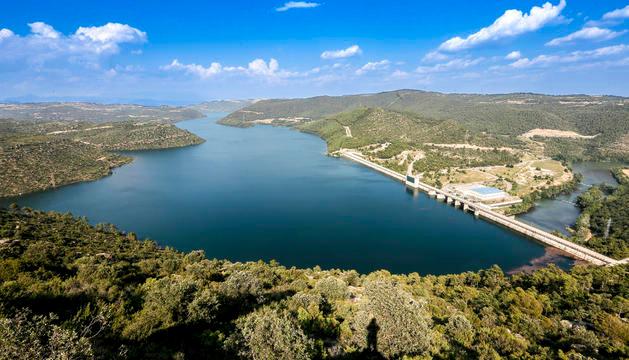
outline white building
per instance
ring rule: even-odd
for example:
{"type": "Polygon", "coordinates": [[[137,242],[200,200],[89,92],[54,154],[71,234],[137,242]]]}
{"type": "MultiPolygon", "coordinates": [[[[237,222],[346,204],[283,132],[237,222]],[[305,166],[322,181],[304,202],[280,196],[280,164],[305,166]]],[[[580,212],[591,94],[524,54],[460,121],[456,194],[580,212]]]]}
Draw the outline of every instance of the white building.
{"type": "Polygon", "coordinates": [[[471,185],[473,186],[459,187],[459,191],[461,192],[464,197],[470,198],[476,201],[487,202],[495,202],[504,200],[510,197],[509,194],[499,189],[482,185],[471,185]]]}

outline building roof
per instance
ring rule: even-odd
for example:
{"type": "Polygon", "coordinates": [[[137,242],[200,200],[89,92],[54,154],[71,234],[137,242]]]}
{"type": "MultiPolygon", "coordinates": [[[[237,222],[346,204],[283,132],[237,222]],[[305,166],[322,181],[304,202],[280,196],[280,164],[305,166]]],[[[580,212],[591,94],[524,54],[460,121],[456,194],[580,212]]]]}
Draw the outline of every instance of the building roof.
{"type": "Polygon", "coordinates": [[[485,196],[506,195],[507,194],[503,191],[499,189],[491,187],[483,186],[484,185],[479,185],[469,189],[469,191],[476,193],[483,196],[485,196]]]}

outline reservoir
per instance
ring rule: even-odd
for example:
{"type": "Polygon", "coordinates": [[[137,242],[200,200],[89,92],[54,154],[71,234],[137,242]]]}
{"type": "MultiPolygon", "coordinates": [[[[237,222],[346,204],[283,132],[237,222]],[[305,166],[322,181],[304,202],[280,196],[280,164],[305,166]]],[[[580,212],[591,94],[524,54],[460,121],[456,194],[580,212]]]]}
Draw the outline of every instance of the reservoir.
{"type": "MultiPolygon", "coordinates": [[[[395,273],[443,274],[482,269],[496,264],[506,271],[523,266],[545,254],[545,248],[540,244],[419,193],[410,193],[398,182],[348,160],[325,156],[325,143],[317,137],[281,127],[261,126],[243,129],[217,125],[216,121],[224,114],[213,114],[204,119],[185,121],[177,125],[206,139],[205,144],[179,149],[131,152],[133,163],[114,170],[114,175],[92,182],[75,184],[53,190],[0,201],[5,206],[12,202],[39,209],[67,212],[86,217],[93,223],[114,223],[120,230],[134,231],[142,238],[150,238],[162,245],[185,251],[202,248],[208,257],[237,261],[276,260],[285,266],[354,269],[363,272],[385,269],[395,273]]],[[[570,260],[559,258],[561,265],[569,264],[570,260]]]]}
{"type": "Polygon", "coordinates": [[[569,194],[561,195],[553,199],[546,199],[537,201],[534,208],[530,211],[517,217],[521,220],[549,232],[558,231],[565,235],[570,235],[566,228],[573,226],[580,214],[579,208],[575,205],[578,197],[582,193],[588,190],[593,185],[605,184],[613,186],[619,185],[611,173],[611,169],[618,167],[626,167],[626,164],[610,162],[581,162],[572,164],[572,168],[573,172],[581,174],[583,178],[577,189],[569,194]]]}

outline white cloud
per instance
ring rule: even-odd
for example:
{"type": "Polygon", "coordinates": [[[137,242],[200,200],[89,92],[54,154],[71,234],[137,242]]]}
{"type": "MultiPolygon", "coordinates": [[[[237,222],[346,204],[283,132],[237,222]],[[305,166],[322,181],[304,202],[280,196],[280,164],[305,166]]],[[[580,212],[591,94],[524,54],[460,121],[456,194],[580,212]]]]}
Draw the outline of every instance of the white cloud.
{"type": "Polygon", "coordinates": [[[207,67],[201,65],[195,64],[183,64],[178,61],[178,59],[174,59],[169,65],[162,66],[161,69],[166,70],[182,70],[190,74],[196,75],[202,79],[206,79],[218,74],[222,71],[222,67],[220,63],[214,62],[207,67]]]}
{"type": "Polygon", "coordinates": [[[4,28],[2,29],[0,29],[0,41],[1,41],[10,37],[14,36],[14,34],[11,30],[4,28]]]}
{"type": "Polygon", "coordinates": [[[400,79],[405,79],[409,77],[410,75],[409,73],[401,70],[397,69],[390,75],[391,78],[400,79]]]}
{"type": "Polygon", "coordinates": [[[516,60],[521,58],[522,56],[521,52],[519,51],[513,51],[511,52],[505,56],[505,59],[510,60],[516,60]]]}
{"type": "Polygon", "coordinates": [[[563,37],[556,38],[546,43],[547,46],[557,46],[573,42],[577,40],[591,40],[600,41],[609,40],[619,36],[627,32],[625,31],[613,31],[608,29],[596,27],[586,27],[582,29],[572,33],[563,37]]]}
{"type": "Polygon", "coordinates": [[[600,20],[594,20],[586,22],[586,26],[609,26],[616,25],[620,23],[625,19],[629,18],[629,4],[623,8],[613,10],[608,12],[604,14],[600,20]]]}
{"type": "Polygon", "coordinates": [[[276,11],[281,12],[283,12],[291,9],[304,8],[314,8],[320,6],[320,4],[315,2],[293,1],[289,1],[291,2],[286,2],[283,6],[276,8],[276,11]]]}
{"type": "Polygon", "coordinates": [[[197,64],[184,64],[175,59],[170,64],[160,67],[161,70],[170,71],[182,71],[189,74],[194,75],[202,79],[207,79],[223,73],[230,73],[241,74],[253,77],[259,77],[271,80],[301,76],[305,76],[319,72],[319,68],[315,68],[303,73],[293,72],[280,69],[279,62],[275,59],[271,58],[268,62],[262,59],[256,59],[249,62],[247,66],[223,66],[217,62],[212,62],[209,66],[205,67],[197,64]]]}
{"type": "Polygon", "coordinates": [[[375,62],[369,62],[364,65],[355,72],[358,75],[362,75],[368,72],[372,71],[388,69],[390,64],[390,61],[386,59],[383,60],[375,62]]]}
{"type": "Polygon", "coordinates": [[[0,41],[0,61],[19,61],[40,67],[46,62],[55,59],[64,59],[75,64],[80,64],[97,69],[101,57],[118,53],[122,44],[142,42],[146,41],[146,33],[127,25],[111,23],[98,27],[79,27],[74,34],[65,35],[54,29],[51,25],[41,22],[28,23],[31,33],[24,36],[17,35],[7,29],[0,30],[0,39],[7,39],[11,41],[0,41]]]}
{"type": "Polygon", "coordinates": [[[45,23],[41,22],[28,23],[30,28],[33,35],[36,36],[49,39],[59,39],[62,35],[58,32],[51,26],[45,23]]]}
{"type": "Polygon", "coordinates": [[[95,51],[100,52],[108,51],[109,50],[118,51],[118,44],[125,43],[137,43],[144,42],[148,39],[146,33],[125,24],[115,23],[108,23],[102,26],[79,27],[75,33],[74,37],[85,43],[91,43],[95,51]]]}
{"type": "Polygon", "coordinates": [[[470,58],[457,58],[459,59],[454,59],[447,62],[438,64],[431,66],[419,66],[415,71],[422,74],[444,72],[455,70],[459,70],[474,66],[478,64],[484,60],[484,58],[468,59],[470,58]]]}
{"type": "Polygon", "coordinates": [[[618,9],[605,13],[602,18],[605,20],[616,20],[629,18],[629,5],[628,5],[623,8],[619,9],[618,9]]]}
{"type": "Polygon", "coordinates": [[[354,56],[360,54],[362,51],[358,45],[353,45],[345,49],[337,50],[329,50],[325,51],[320,55],[322,59],[333,59],[346,58],[354,56]]]}
{"type": "Polygon", "coordinates": [[[604,47],[592,50],[582,51],[574,51],[566,55],[540,55],[532,59],[524,58],[518,60],[510,64],[511,67],[520,68],[541,67],[559,63],[563,64],[568,63],[573,63],[602,58],[617,55],[629,51],[629,45],[620,44],[612,46],[604,47]]]}
{"type": "Polygon", "coordinates": [[[496,19],[492,25],[483,28],[477,32],[466,37],[465,39],[457,36],[444,42],[439,46],[439,50],[453,52],[471,48],[487,42],[493,41],[504,38],[516,36],[525,33],[535,31],[548,24],[561,18],[561,12],[566,5],[565,0],[560,0],[559,4],[555,5],[547,2],[540,7],[536,6],[532,7],[529,13],[525,14],[519,10],[513,9],[505,11],[503,15],[496,19]]]}
{"type": "Polygon", "coordinates": [[[275,59],[271,58],[268,63],[261,59],[256,59],[252,61],[248,64],[248,70],[252,75],[271,76],[275,75],[279,69],[279,62],[275,59]]]}
{"type": "Polygon", "coordinates": [[[448,55],[441,53],[437,51],[432,51],[428,53],[422,58],[423,63],[424,62],[430,63],[435,62],[442,62],[448,59],[449,57],[448,55]]]}

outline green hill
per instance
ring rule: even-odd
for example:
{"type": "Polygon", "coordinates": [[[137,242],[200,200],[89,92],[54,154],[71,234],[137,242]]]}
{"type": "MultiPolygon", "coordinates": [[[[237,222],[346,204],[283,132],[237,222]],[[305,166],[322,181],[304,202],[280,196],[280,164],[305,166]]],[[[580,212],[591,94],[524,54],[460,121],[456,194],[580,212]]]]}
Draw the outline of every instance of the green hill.
{"type": "MultiPolygon", "coordinates": [[[[366,107],[375,107],[402,112],[410,112],[426,118],[441,120],[452,120],[471,130],[499,135],[517,136],[535,128],[573,131],[582,135],[597,135],[594,139],[569,145],[586,151],[580,151],[581,156],[620,157],[626,158],[629,151],[629,99],[620,97],[575,95],[563,96],[553,96],[534,94],[501,94],[497,95],[449,94],[411,90],[400,90],[382,93],[331,97],[324,96],[302,99],[263,100],[233,113],[221,120],[223,124],[238,126],[251,126],[255,120],[279,118],[307,118],[298,122],[316,120],[340,113],[366,107]]],[[[566,151],[555,151],[556,154],[566,151]]]]}
{"type": "Polygon", "coordinates": [[[629,357],[629,326],[626,321],[629,278],[627,265],[611,267],[575,267],[568,273],[553,266],[527,274],[506,275],[498,268],[445,276],[393,275],[383,270],[364,275],[350,270],[295,269],[264,262],[236,263],[224,260],[209,260],[199,251],[186,253],[160,248],[150,241],[138,241],[135,234],[121,232],[111,225],[90,226],[86,220],[71,215],[14,208],[0,211],[0,358],[109,359],[187,359],[202,358],[225,359],[363,359],[395,359],[407,356],[416,358],[543,359],[617,359],[629,357]]]}
{"type": "Polygon", "coordinates": [[[77,182],[95,180],[110,174],[112,168],[123,165],[131,161],[131,157],[108,153],[96,147],[67,139],[49,140],[7,145],[0,144],[0,192],[0,196],[14,196],[26,193],[43,190],[77,182]]]}
{"type": "Polygon", "coordinates": [[[514,141],[509,142],[497,137],[470,130],[454,120],[438,120],[407,112],[400,112],[378,108],[361,108],[330,116],[323,119],[306,122],[297,127],[301,130],[317,134],[328,142],[330,151],[335,151],[342,147],[347,148],[357,148],[372,144],[379,144],[387,142],[398,148],[419,147],[426,143],[444,143],[448,144],[465,143],[486,146],[502,146],[518,144],[514,141]],[[345,126],[351,130],[351,137],[346,136],[345,126]]]}
{"type": "Polygon", "coordinates": [[[117,122],[100,124],[68,121],[54,122],[40,122],[5,120],[0,119],[0,169],[0,197],[13,196],[47,189],[81,181],[95,180],[111,173],[112,168],[128,163],[132,158],[113,153],[111,151],[128,150],[159,149],[186,146],[202,143],[203,139],[174,125],[157,122],[117,122]]]}

